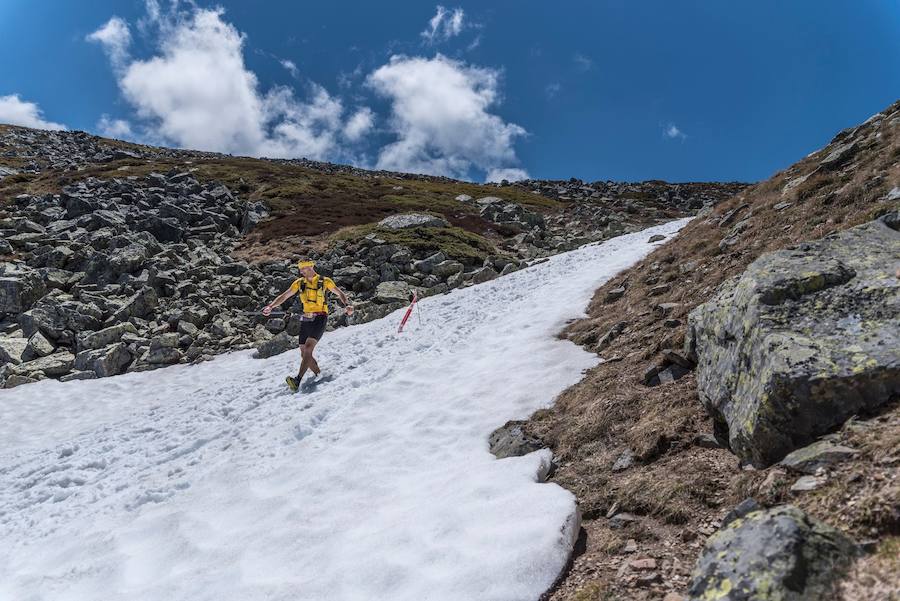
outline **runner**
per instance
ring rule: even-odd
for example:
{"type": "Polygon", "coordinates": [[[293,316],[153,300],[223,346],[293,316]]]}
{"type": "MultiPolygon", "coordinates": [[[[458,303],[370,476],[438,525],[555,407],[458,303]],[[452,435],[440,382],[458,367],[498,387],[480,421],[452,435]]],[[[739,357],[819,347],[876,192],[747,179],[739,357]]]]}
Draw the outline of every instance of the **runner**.
{"type": "Polygon", "coordinates": [[[346,308],[347,315],[352,315],[353,309],[345,293],[336,286],[332,279],[316,274],[314,261],[303,260],[297,263],[301,275],[290,287],[262,310],[263,315],[268,316],[273,309],[295,294],[298,294],[303,307],[302,323],[299,337],[301,360],[299,371],[296,377],[287,376],[286,381],[292,392],[296,392],[305,373],[309,369],[315,374],[315,381],[322,381],[322,373],[313,354],[316,345],[321,339],[326,329],[328,313],[326,293],[330,291],[337,295],[346,308]]]}

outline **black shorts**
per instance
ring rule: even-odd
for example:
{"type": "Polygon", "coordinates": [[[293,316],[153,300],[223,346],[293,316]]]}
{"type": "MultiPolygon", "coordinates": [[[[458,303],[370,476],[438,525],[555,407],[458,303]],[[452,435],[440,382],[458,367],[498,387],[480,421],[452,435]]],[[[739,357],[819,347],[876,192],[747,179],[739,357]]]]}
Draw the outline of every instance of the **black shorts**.
{"type": "Polygon", "coordinates": [[[299,336],[299,341],[301,345],[305,343],[308,338],[313,338],[317,341],[321,340],[327,325],[327,314],[320,314],[311,319],[301,321],[301,326],[299,336]]]}

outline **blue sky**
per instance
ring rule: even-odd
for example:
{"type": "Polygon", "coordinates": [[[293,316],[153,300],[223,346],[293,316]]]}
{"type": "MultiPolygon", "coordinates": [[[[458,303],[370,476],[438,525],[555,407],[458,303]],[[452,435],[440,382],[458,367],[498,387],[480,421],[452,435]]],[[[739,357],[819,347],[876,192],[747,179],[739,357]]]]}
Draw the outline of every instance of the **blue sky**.
{"type": "Polygon", "coordinates": [[[839,130],[862,121],[900,97],[900,2],[883,0],[831,1],[715,1],[449,2],[442,7],[429,2],[227,2],[172,5],[166,0],[93,1],[89,2],[4,0],[0,5],[0,53],[8,58],[0,71],[0,121],[57,125],[147,142],[265,156],[303,156],[384,168],[439,173],[481,181],[487,176],[678,181],[763,179],[825,144],[839,130]]]}

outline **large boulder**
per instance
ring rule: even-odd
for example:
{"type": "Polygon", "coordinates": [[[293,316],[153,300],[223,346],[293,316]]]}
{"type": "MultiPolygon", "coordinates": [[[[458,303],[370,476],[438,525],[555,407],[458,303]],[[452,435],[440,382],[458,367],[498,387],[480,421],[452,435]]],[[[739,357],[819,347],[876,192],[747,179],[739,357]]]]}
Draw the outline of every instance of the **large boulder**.
{"type": "Polygon", "coordinates": [[[717,431],[737,455],[759,467],[768,466],[858,413],[871,411],[900,396],[900,280],[893,274],[900,257],[900,233],[887,224],[896,225],[896,219],[884,218],[797,247],[763,255],[750,265],[742,275],[725,283],[714,299],[691,312],[685,350],[697,359],[698,393],[708,412],[715,418],[717,431]]]}
{"type": "Polygon", "coordinates": [[[75,370],[92,371],[99,377],[105,377],[123,373],[131,360],[131,356],[124,343],[120,342],[102,348],[82,351],[76,355],[74,364],[75,370]]]}
{"type": "Polygon", "coordinates": [[[0,269],[0,313],[19,314],[29,309],[46,291],[44,283],[38,272],[29,268],[17,266],[9,263],[4,263],[0,269]]]}
{"type": "Polygon", "coordinates": [[[403,229],[407,229],[417,227],[448,227],[449,223],[441,217],[423,213],[409,213],[407,214],[392,215],[381,220],[378,224],[381,227],[392,230],[403,229]]]}
{"type": "Polygon", "coordinates": [[[87,350],[100,349],[120,341],[122,337],[125,333],[137,334],[137,330],[135,326],[129,322],[125,322],[108,327],[95,332],[89,332],[81,334],[78,338],[78,346],[79,350],[87,350]]]}
{"type": "Polygon", "coordinates": [[[19,364],[23,362],[27,356],[26,352],[29,340],[25,338],[17,337],[6,337],[0,336],[0,365],[8,363],[15,364],[19,364]]]}
{"type": "Polygon", "coordinates": [[[72,369],[75,358],[73,354],[67,351],[61,351],[50,355],[22,363],[9,368],[11,374],[20,375],[30,377],[36,374],[42,374],[49,377],[55,377],[63,375],[67,373],[72,369]]]}
{"type": "Polygon", "coordinates": [[[814,519],[795,507],[787,505],[767,510],[752,511],[732,521],[708,540],[695,568],[689,594],[690,601],[752,601],[766,599],[785,601],[812,601],[832,598],[834,580],[846,570],[857,553],[856,543],[835,529],[814,519]]]}
{"type": "Polygon", "coordinates": [[[391,281],[378,284],[373,300],[377,303],[382,304],[400,303],[409,302],[412,294],[410,286],[406,282],[400,281],[391,281]]]}
{"type": "Polygon", "coordinates": [[[289,350],[298,348],[298,343],[297,338],[286,331],[282,332],[270,339],[259,344],[256,351],[253,355],[253,358],[260,359],[268,358],[280,354],[289,350]]]}

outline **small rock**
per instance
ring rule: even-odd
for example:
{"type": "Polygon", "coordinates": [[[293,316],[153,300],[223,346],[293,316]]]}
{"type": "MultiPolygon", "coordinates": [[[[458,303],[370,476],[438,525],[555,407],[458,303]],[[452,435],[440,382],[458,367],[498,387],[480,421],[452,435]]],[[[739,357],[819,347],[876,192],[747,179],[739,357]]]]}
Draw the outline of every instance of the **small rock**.
{"type": "Polygon", "coordinates": [[[625,449],[619,456],[612,467],[612,472],[619,472],[627,469],[634,465],[634,456],[630,449],[625,449]]]}
{"type": "Polygon", "coordinates": [[[790,492],[805,492],[814,490],[825,483],[826,479],[822,477],[812,476],[801,476],[790,488],[790,492]]]}
{"type": "Polygon", "coordinates": [[[667,239],[666,238],[666,236],[658,234],[652,236],[648,239],[648,243],[653,243],[667,239]]]}
{"type": "Polygon", "coordinates": [[[622,297],[626,291],[626,287],[618,287],[607,291],[604,301],[606,303],[610,303],[622,297]]]}
{"type": "Polygon", "coordinates": [[[638,558],[630,561],[628,565],[635,570],[655,570],[657,567],[657,561],[653,558],[638,558]]]}
{"type": "Polygon", "coordinates": [[[778,465],[808,474],[814,474],[819,468],[846,460],[858,455],[858,451],[826,440],[821,440],[809,445],[791,452],[778,465]]]}

